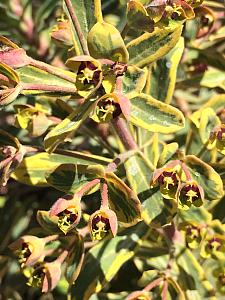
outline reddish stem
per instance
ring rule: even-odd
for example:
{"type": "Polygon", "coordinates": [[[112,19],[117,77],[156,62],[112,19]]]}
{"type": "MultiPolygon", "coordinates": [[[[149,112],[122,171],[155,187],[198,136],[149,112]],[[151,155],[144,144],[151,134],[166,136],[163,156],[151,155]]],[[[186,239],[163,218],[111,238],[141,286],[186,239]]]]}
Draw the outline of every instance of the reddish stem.
{"type": "Polygon", "coordinates": [[[113,118],[112,123],[117,133],[121,140],[121,141],[126,149],[127,150],[133,150],[138,149],[138,147],[133,138],[130,132],[127,127],[126,123],[125,123],[124,119],[118,117],[114,119],[113,118]]]}
{"type": "Polygon", "coordinates": [[[51,235],[43,238],[43,240],[47,243],[48,243],[57,239],[58,239],[59,235],[57,234],[55,235],[51,235]]]}
{"type": "Polygon", "coordinates": [[[163,285],[163,289],[161,294],[162,300],[167,300],[168,288],[168,282],[165,278],[163,285]]]}
{"type": "Polygon", "coordinates": [[[71,76],[67,75],[61,70],[46,63],[33,59],[31,59],[30,65],[38,68],[51,74],[66,80],[70,82],[75,83],[76,81],[76,76],[72,73],[71,72],[71,76]]]}
{"type": "Polygon", "coordinates": [[[64,250],[59,256],[56,260],[58,262],[62,264],[66,258],[69,252],[68,250],[64,250]]]}
{"type": "Polygon", "coordinates": [[[43,91],[56,92],[72,94],[76,94],[77,90],[75,88],[65,87],[54,85],[38,84],[22,83],[22,89],[25,90],[39,90],[43,91]]]}
{"type": "Polygon", "coordinates": [[[158,278],[156,279],[152,282],[147,285],[143,290],[144,291],[150,291],[151,290],[160,284],[163,279],[164,278],[158,278]]]}
{"type": "Polygon", "coordinates": [[[101,187],[101,199],[102,197],[101,206],[104,207],[108,207],[108,187],[107,183],[103,183],[101,187]]]}
{"type": "Polygon", "coordinates": [[[84,194],[88,192],[91,188],[100,183],[100,179],[95,179],[91,181],[84,185],[80,191],[76,193],[77,196],[81,198],[84,194]]]}
{"type": "Polygon", "coordinates": [[[192,179],[193,181],[192,176],[188,168],[185,163],[182,163],[181,166],[185,174],[187,181],[192,181],[192,179]]]}
{"type": "Polygon", "coordinates": [[[70,0],[65,0],[65,3],[70,15],[71,19],[76,31],[78,37],[82,48],[85,55],[90,55],[88,49],[86,40],[81,29],[79,21],[74,10],[74,8],[70,0]]]}

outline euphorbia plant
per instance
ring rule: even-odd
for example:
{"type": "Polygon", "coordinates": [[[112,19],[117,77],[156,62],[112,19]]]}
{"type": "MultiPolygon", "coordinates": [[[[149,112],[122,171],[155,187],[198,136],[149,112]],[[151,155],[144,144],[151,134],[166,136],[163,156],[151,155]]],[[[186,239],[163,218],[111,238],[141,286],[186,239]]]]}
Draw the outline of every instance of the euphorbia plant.
{"type": "Polygon", "coordinates": [[[174,0],[166,1],[133,0],[127,1],[73,0],[55,1],[41,1],[35,17],[34,4],[17,1],[1,6],[6,14],[6,22],[12,22],[12,14],[17,21],[18,39],[8,30],[4,36],[0,36],[0,104],[2,108],[0,136],[1,176],[0,185],[3,222],[2,262],[8,264],[0,273],[3,278],[3,299],[9,299],[15,294],[22,298],[26,298],[30,290],[23,284],[14,287],[10,285],[12,277],[20,278],[21,272],[27,279],[27,284],[37,289],[29,296],[32,300],[40,293],[52,293],[54,297],[80,300],[111,299],[143,300],[148,299],[223,299],[225,282],[224,277],[225,248],[224,201],[224,121],[224,61],[222,40],[225,26],[220,4],[197,1],[174,0]],[[9,258],[8,247],[18,256],[19,273],[13,267],[13,258],[9,258]],[[45,25],[51,27],[47,34],[45,25]]]}

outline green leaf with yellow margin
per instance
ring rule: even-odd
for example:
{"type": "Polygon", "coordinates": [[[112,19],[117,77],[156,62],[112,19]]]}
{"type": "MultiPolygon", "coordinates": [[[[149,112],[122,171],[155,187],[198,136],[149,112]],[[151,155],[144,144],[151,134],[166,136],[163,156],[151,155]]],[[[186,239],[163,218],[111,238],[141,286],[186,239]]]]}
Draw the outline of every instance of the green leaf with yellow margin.
{"type": "MultiPolygon", "coordinates": [[[[52,74],[39,68],[31,66],[23,66],[25,67],[18,68],[16,71],[18,74],[22,83],[26,83],[31,84],[55,86],[65,88],[65,87],[70,88],[75,90],[75,85],[74,83],[62,78],[52,74]]],[[[72,72],[51,66],[51,69],[55,70],[66,75],[72,79],[70,80],[75,80],[76,76],[72,72]]],[[[25,94],[50,93],[46,91],[31,90],[25,90],[24,89],[23,94],[25,94]]],[[[71,93],[59,92],[57,90],[56,94],[69,94],[71,93]]]]}
{"type": "Polygon", "coordinates": [[[29,157],[25,158],[18,167],[11,175],[11,177],[20,182],[26,184],[30,185],[43,186],[48,186],[45,176],[47,170],[51,170],[58,167],[62,164],[73,164],[92,165],[96,164],[107,165],[111,160],[99,156],[86,154],[81,152],[61,150],[61,154],[51,153],[53,154],[43,153],[39,153],[29,157]]]}
{"type": "Polygon", "coordinates": [[[210,137],[210,135],[213,129],[219,124],[220,124],[220,120],[218,116],[217,116],[215,112],[212,108],[208,107],[208,108],[203,109],[200,117],[199,132],[199,133],[201,139],[204,144],[207,143],[210,137]]]}
{"type": "Polygon", "coordinates": [[[142,222],[133,227],[125,230],[118,234],[115,238],[111,239],[106,238],[106,239],[100,242],[89,251],[86,256],[84,260],[84,264],[82,268],[81,272],[77,279],[75,283],[71,288],[72,300],[88,300],[92,294],[100,292],[105,285],[110,282],[124,263],[125,263],[135,255],[135,252],[141,244],[144,237],[148,234],[149,228],[142,222]]]}
{"type": "Polygon", "coordinates": [[[195,156],[193,155],[187,155],[185,159],[185,162],[189,168],[193,179],[197,181],[199,185],[203,188],[205,196],[205,199],[210,200],[215,200],[219,199],[224,196],[223,183],[218,173],[210,166],[195,156]]]}
{"type": "Polygon", "coordinates": [[[158,160],[157,167],[159,168],[166,164],[173,156],[175,154],[179,147],[178,143],[174,142],[172,143],[166,144],[164,145],[158,160]]]}
{"type": "Polygon", "coordinates": [[[127,67],[127,71],[125,73],[122,78],[122,91],[128,98],[132,97],[132,94],[139,93],[141,93],[146,83],[147,74],[147,70],[143,69],[141,69],[133,65],[127,67]]]}
{"type": "Polygon", "coordinates": [[[61,143],[63,143],[66,138],[71,134],[75,132],[81,124],[89,115],[93,108],[94,104],[94,103],[90,101],[86,101],[85,103],[80,106],[77,110],[73,112],[68,116],[60,123],[51,130],[46,136],[44,140],[44,146],[47,152],[51,152],[61,143]]]}
{"type": "Polygon", "coordinates": [[[169,51],[164,57],[158,60],[151,66],[150,71],[150,87],[149,94],[153,97],[159,100],[169,104],[171,101],[175,86],[176,80],[177,69],[184,49],[184,38],[181,36],[174,48],[169,51]]]}
{"type": "Polygon", "coordinates": [[[184,290],[197,290],[199,294],[200,294],[202,298],[200,299],[213,299],[215,300],[215,298],[210,298],[211,295],[212,297],[215,293],[213,287],[210,282],[206,279],[204,270],[195,257],[188,248],[178,245],[176,246],[177,252],[178,252],[176,256],[177,258],[177,264],[179,268],[179,273],[178,282],[181,281],[184,290]]]}
{"type": "Polygon", "coordinates": [[[142,204],[142,217],[146,224],[157,227],[170,223],[176,213],[177,209],[177,204],[174,200],[163,199],[163,198],[158,188],[150,189],[150,183],[152,176],[152,172],[147,163],[140,154],[136,154],[131,157],[125,162],[125,166],[128,180],[133,189],[137,194],[142,204]]]}
{"type": "Polygon", "coordinates": [[[150,131],[164,133],[172,133],[181,129],[184,127],[185,120],[183,114],[177,109],[169,105],[159,101],[150,96],[143,93],[140,93],[130,98],[131,106],[131,113],[130,120],[135,126],[141,127],[150,131]]]}
{"type": "Polygon", "coordinates": [[[84,243],[83,238],[80,234],[76,232],[74,235],[75,235],[75,238],[74,245],[76,245],[74,250],[72,252],[68,257],[66,261],[67,261],[67,265],[66,269],[65,276],[70,285],[72,285],[77,278],[80,272],[82,266],[84,255],[84,243]]]}
{"type": "Polygon", "coordinates": [[[112,25],[103,21],[104,22],[97,22],[92,28],[88,34],[87,38],[88,48],[92,57],[96,58],[107,58],[116,61],[127,63],[129,58],[129,55],[123,40],[121,36],[119,31],[112,25]]]}
{"type": "Polygon", "coordinates": [[[157,28],[151,33],[146,33],[128,43],[126,46],[128,50],[130,59],[128,64],[134,64],[139,67],[143,67],[161,58],[165,55],[175,46],[179,39],[181,35],[183,26],[179,25],[175,25],[177,26],[173,26],[160,29],[161,28],[157,28]]]}
{"type": "Polygon", "coordinates": [[[110,208],[114,210],[116,213],[118,220],[122,225],[127,227],[135,224],[141,220],[141,205],[140,201],[135,193],[119,178],[113,173],[106,173],[105,178],[108,186],[109,200],[109,204],[110,208]]]}
{"type": "Polygon", "coordinates": [[[58,226],[58,217],[56,216],[51,216],[50,218],[49,211],[39,210],[38,209],[36,217],[39,224],[43,229],[51,233],[61,233],[61,231],[58,226]]]}
{"type": "MultiPolygon", "coordinates": [[[[66,164],[62,164],[55,169],[46,173],[46,179],[49,185],[50,185],[57,189],[66,193],[72,193],[77,192],[86,184],[94,179],[99,178],[104,178],[104,167],[100,165],[84,165],[66,164]]],[[[98,189],[99,185],[96,185],[91,191],[98,189]]]]}

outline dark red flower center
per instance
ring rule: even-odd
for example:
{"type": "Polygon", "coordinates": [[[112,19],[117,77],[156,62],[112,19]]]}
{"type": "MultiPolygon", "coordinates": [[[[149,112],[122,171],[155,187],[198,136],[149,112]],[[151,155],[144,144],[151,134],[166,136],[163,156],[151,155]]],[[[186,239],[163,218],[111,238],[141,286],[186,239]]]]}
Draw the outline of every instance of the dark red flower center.
{"type": "Polygon", "coordinates": [[[99,81],[100,77],[101,70],[98,70],[98,68],[94,63],[90,62],[86,61],[88,62],[81,62],[81,63],[78,70],[77,75],[81,75],[82,76],[80,79],[84,85],[88,84],[92,84],[97,85],[99,81]]]}
{"type": "Polygon", "coordinates": [[[225,128],[223,127],[221,127],[219,131],[217,133],[217,139],[220,140],[225,140],[225,134],[224,136],[225,132],[225,128]]]}
{"type": "Polygon", "coordinates": [[[168,190],[173,188],[177,186],[178,184],[178,178],[176,173],[174,172],[164,171],[158,178],[158,183],[163,186],[164,184],[165,186],[165,188],[168,189],[168,190]]]}
{"type": "Polygon", "coordinates": [[[186,198],[186,200],[193,202],[199,199],[200,198],[201,198],[200,192],[198,186],[194,184],[187,184],[189,185],[185,185],[181,190],[181,196],[185,198],[186,198]]]}
{"type": "Polygon", "coordinates": [[[92,229],[95,230],[99,230],[101,226],[101,228],[108,232],[110,229],[109,219],[99,215],[98,215],[94,217],[92,221],[92,229]]]}

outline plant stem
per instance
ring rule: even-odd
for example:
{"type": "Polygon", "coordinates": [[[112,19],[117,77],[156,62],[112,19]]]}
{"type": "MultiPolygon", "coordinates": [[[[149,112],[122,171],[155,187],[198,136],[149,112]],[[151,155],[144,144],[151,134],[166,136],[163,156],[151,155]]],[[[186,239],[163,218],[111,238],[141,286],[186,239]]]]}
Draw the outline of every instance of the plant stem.
{"type": "Polygon", "coordinates": [[[187,181],[192,181],[192,176],[186,164],[184,163],[182,163],[181,166],[185,174],[187,181]]]}
{"type": "Polygon", "coordinates": [[[68,250],[64,250],[59,256],[56,260],[58,262],[62,264],[65,260],[69,252],[68,250]]]}
{"type": "Polygon", "coordinates": [[[126,123],[125,123],[124,119],[118,117],[114,119],[113,118],[112,123],[124,146],[126,149],[127,150],[134,150],[138,149],[138,147],[133,138],[130,132],[127,127],[126,123]]]}
{"type": "Polygon", "coordinates": [[[101,201],[101,205],[102,207],[106,207],[107,209],[108,205],[108,188],[107,183],[104,182],[101,187],[101,196],[102,200],[101,201]]]}
{"type": "Polygon", "coordinates": [[[127,23],[126,23],[121,33],[122,38],[125,39],[126,36],[129,30],[129,27],[127,23]]]}
{"type": "Polygon", "coordinates": [[[163,279],[164,278],[158,278],[156,279],[145,287],[143,290],[144,291],[149,291],[160,284],[163,279]]]}
{"type": "Polygon", "coordinates": [[[61,70],[46,63],[33,59],[31,59],[30,65],[40,69],[58,77],[59,77],[73,83],[77,82],[76,81],[76,75],[71,72],[70,71],[71,75],[67,74],[69,75],[64,74],[67,72],[69,73],[69,71],[61,70]]]}
{"type": "Polygon", "coordinates": [[[54,234],[56,235],[51,235],[43,238],[43,240],[47,243],[48,243],[57,239],[59,236],[58,234],[54,234]]]}
{"type": "Polygon", "coordinates": [[[57,92],[71,94],[76,94],[77,92],[76,88],[64,87],[55,85],[37,84],[26,83],[22,83],[22,89],[25,90],[35,90],[53,92],[57,92]]]}
{"type": "Polygon", "coordinates": [[[76,31],[78,37],[83,51],[85,55],[90,55],[88,49],[86,40],[81,29],[79,21],[74,10],[74,8],[71,2],[71,0],[65,0],[65,3],[70,15],[71,19],[76,31]]]}
{"type": "Polygon", "coordinates": [[[101,5],[101,0],[94,0],[94,6],[95,16],[97,20],[97,22],[101,22],[101,24],[104,20],[103,19],[101,5]]]}
{"type": "Polygon", "coordinates": [[[129,151],[128,151],[124,153],[120,154],[117,156],[116,157],[113,161],[108,164],[106,168],[106,172],[115,172],[118,166],[123,163],[129,158],[133,155],[137,153],[139,153],[139,151],[135,150],[131,150],[129,151]]]}
{"type": "Polygon", "coordinates": [[[164,280],[162,293],[161,294],[162,300],[167,300],[168,288],[168,281],[166,280],[164,280]]]}
{"type": "Polygon", "coordinates": [[[75,194],[79,197],[81,197],[93,187],[98,184],[100,183],[100,179],[95,179],[91,181],[84,185],[80,191],[75,194]]]}

